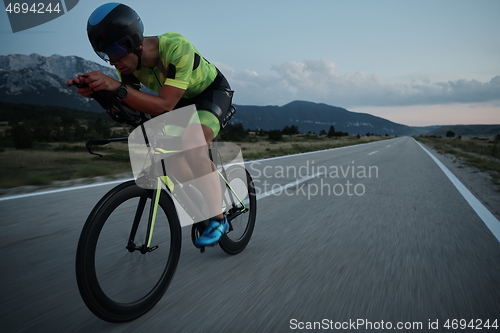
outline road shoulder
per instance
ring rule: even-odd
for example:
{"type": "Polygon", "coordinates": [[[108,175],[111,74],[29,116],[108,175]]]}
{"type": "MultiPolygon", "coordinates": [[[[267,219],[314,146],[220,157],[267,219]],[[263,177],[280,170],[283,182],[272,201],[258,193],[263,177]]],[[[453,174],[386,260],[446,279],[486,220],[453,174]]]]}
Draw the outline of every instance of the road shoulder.
{"type": "Polygon", "coordinates": [[[496,185],[492,182],[491,177],[488,173],[482,171],[477,168],[470,166],[453,155],[439,152],[430,146],[420,142],[426,149],[430,152],[458,178],[463,184],[496,218],[500,220],[500,187],[496,185]]]}

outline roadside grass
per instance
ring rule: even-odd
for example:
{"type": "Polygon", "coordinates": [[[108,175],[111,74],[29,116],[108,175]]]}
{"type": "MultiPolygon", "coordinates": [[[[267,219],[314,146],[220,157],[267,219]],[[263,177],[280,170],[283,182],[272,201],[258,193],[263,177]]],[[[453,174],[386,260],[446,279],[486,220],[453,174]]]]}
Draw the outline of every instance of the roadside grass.
{"type": "Polygon", "coordinates": [[[9,147],[0,152],[0,188],[4,189],[27,185],[49,185],[55,181],[104,176],[111,179],[117,174],[131,172],[130,162],[128,156],[128,150],[126,144],[115,143],[99,150],[104,157],[92,156],[88,154],[84,144],[70,144],[50,143],[52,144],[37,145],[34,149],[26,150],[18,150],[9,147]]]}
{"type": "MultiPolygon", "coordinates": [[[[83,143],[37,143],[31,150],[20,150],[7,146],[0,149],[0,189],[7,189],[27,185],[48,186],[56,181],[103,176],[112,179],[117,174],[132,173],[128,151],[127,143],[112,143],[105,146],[95,147],[95,151],[103,155],[103,157],[89,155],[83,143]]],[[[374,136],[330,138],[313,134],[301,134],[293,136],[285,136],[279,141],[271,141],[265,137],[250,135],[245,141],[236,143],[241,147],[244,160],[253,160],[321,150],[364,143],[387,139],[391,137],[374,136]]]]}
{"type": "Polygon", "coordinates": [[[479,170],[489,172],[492,178],[492,182],[500,187],[500,142],[489,140],[482,140],[471,138],[457,139],[459,138],[447,138],[425,137],[416,137],[417,140],[431,146],[439,152],[453,155],[465,162],[468,165],[478,168],[479,170]]]}
{"type": "Polygon", "coordinates": [[[241,147],[243,156],[246,161],[252,160],[269,158],[287,155],[316,151],[354,145],[387,139],[391,137],[373,136],[356,138],[355,136],[351,136],[336,138],[330,138],[313,134],[301,134],[292,136],[284,136],[282,140],[278,141],[272,141],[265,138],[252,136],[245,142],[238,142],[238,145],[241,147]]]}

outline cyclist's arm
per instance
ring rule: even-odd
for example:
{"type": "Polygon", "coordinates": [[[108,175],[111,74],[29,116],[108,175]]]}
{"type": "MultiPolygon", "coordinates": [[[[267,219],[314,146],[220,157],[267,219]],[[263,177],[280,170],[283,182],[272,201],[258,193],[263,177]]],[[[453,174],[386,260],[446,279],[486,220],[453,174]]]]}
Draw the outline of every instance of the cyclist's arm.
{"type": "Polygon", "coordinates": [[[132,89],[128,89],[128,94],[122,101],[134,109],[155,116],[167,111],[172,111],[184,94],[186,90],[167,85],[164,85],[161,89],[158,96],[151,95],[132,89]]]}
{"type": "MultiPolygon", "coordinates": [[[[145,113],[155,116],[167,111],[172,111],[185,93],[185,89],[183,89],[168,85],[164,85],[161,89],[158,96],[155,96],[140,92],[134,89],[128,89],[128,95],[122,100],[132,108],[145,113]]],[[[100,72],[92,72],[85,74],[89,77],[85,80],[93,91],[106,90],[114,92],[122,83],[100,72]]]]}

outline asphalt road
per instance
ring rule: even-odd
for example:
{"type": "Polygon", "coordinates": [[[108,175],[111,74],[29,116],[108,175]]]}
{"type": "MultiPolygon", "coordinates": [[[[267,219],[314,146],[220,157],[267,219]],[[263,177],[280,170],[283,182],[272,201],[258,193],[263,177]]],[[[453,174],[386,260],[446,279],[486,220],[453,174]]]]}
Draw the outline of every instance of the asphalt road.
{"type": "Polygon", "coordinates": [[[227,256],[219,247],[209,248],[203,255],[190,244],[189,228],[183,228],[183,248],[178,269],[169,290],[152,311],[132,323],[111,324],[96,318],[85,306],[77,291],[74,263],[77,241],[84,221],[98,199],[113,186],[109,185],[9,200],[0,201],[1,296],[0,303],[0,331],[5,332],[286,332],[317,327],[306,331],[413,332],[445,332],[447,319],[459,329],[466,319],[467,327],[460,332],[475,332],[486,323],[500,325],[500,244],[456,188],[421,147],[412,138],[397,138],[392,140],[345,148],[256,162],[247,166],[255,178],[259,196],[257,222],[254,235],[248,247],[237,256],[227,256]]]}

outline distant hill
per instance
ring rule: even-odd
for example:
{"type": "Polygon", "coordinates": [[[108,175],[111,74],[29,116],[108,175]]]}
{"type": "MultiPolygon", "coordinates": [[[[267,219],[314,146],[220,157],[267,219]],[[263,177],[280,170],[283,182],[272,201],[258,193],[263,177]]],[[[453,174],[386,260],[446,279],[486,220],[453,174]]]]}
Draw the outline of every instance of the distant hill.
{"type": "Polygon", "coordinates": [[[456,136],[466,136],[489,137],[493,137],[500,134],[500,124],[498,125],[456,125],[442,126],[427,133],[424,134],[432,137],[432,135],[445,137],[447,132],[450,131],[454,132],[456,136]]]}
{"type": "Polygon", "coordinates": [[[435,125],[431,126],[426,126],[420,127],[412,126],[413,129],[418,132],[422,134],[424,134],[430,132],[439,128],[443,126],[440,125],[435,125]]]}
{"type": "MultiPolygon", "coordinates": [[[[25,55],[13,54],[6,56],[0,56],[0,102],[21,103],[41,105],[51,105],[87,111],[99,112],[103,111],[95,101],[82,97],[75,93],[75,88],[66,86],[66,81],[77,74],[93,71],[99,71],[116,78],[116,71],[112,68],[103,66],[76,56],[66,56],[54,55],[48,58],[37,54],[25,55]]],[[[369,133],[394,136],[419,135],[436,129],[438,127],[410,127],[368,114],[349,111],[339,107],[303,101],[295,101],[283,106],[255,106],[241,105],[237,106],[238,110],[233,119],[232,123],[241,122],[246,129],[261,129],[265,130],[282,129],[286,126],[296,125],[302,133],[312,132],[318,133],[322,130],[328,131],[330,126],[334,126],[337,132],[346,132],[352,135],[369,133]]]]}
{"type": "Polygon", "coordinates": [[[364,113],[352,112],[342,108],[328,105],[302,101],[295,101],[283,106],[255,106],[237,105],[237,111],[233,118],[233,122],[242,122],[245,128],[269,130],[278,129],[293,125],[298,126],[300,132],[306,133],[310,131],[318,134],[322,129],[328,132],[329,126],[334,126],[336,131],[346,132],[351,135],[371,133],[375,134],[395,136],[417,135],[429,131],[423,128],[413,128],[408,126],[395,123],[385,119],[364,113]]]}

